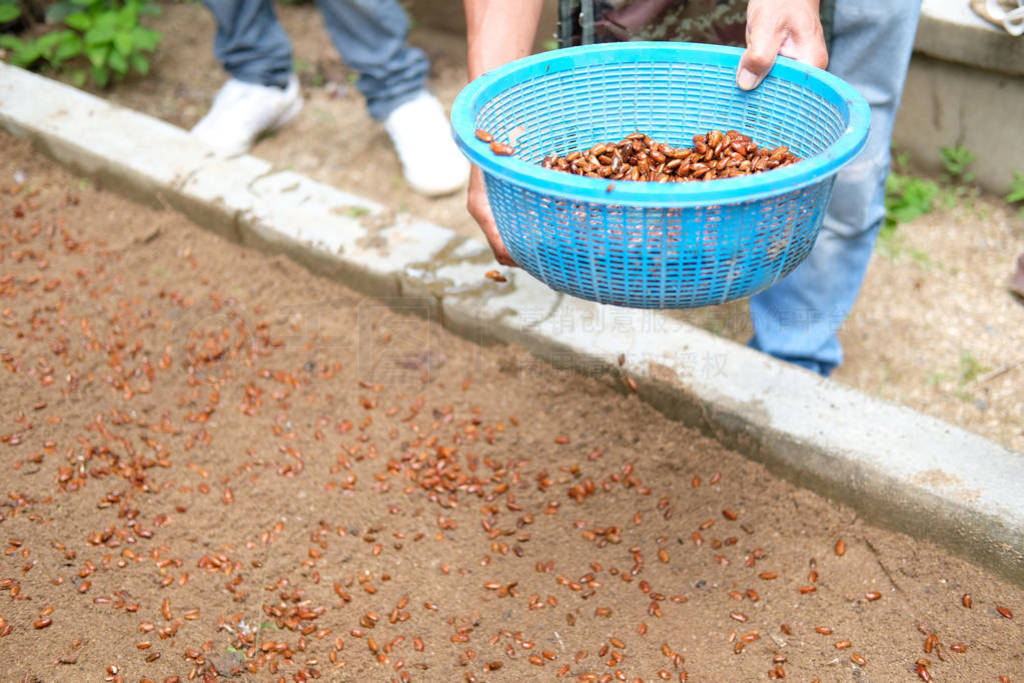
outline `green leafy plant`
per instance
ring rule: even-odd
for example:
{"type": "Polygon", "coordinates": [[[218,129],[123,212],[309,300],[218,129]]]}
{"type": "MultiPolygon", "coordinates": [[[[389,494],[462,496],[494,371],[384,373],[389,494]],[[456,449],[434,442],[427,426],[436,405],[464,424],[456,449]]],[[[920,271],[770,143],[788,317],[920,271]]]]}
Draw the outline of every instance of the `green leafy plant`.
{"type": "Polygon", "coordinates": [[[950,183],[958,184],[971,183],[975,178],[975,173],[969,168],[975,160],[975,155],[961,145],[953,147],[944,147],[940,149],[940,155],[945,171],[945,177],[950,183]]]}
{"type": "MultiPolygon", "coordinates": [[[[1011,204],[1020,202],[1024,202],[1024,172],[1015,171],[1010,193],[1006,195],[1006,201],[1011,204]]],[[[1024,218],[1024,207],[1022,207],[1020,213],[1021,217],[1024,218]]]]}
{"type": "Polygon", "coordinates": [[[884,200],[886,215],[879,234],[877,245],[880,252],[894,259],[907,252],[920,267],[928,268],[933,265],[927,254],[917,249],[909,249],[902,244],[897,231],[897,226],[901,223],[909,222],[934,210],[937,198],[942,197],[942,190],[936,182],[906,173],[908,159],[906,154],[893,154],[893,168],[886,180],[884,200]]]}
{"type": "Polygon", "coordinates": [[[145,0],[62,0],[53,5],[46,15],[49,23],[63,23],[65,28],[52,31],[34,39],[23,40],[11,35],[0,35],[0,46],[11,51],[10,61],[13,65],[29,68],[44,64],[57,71],[69,74],[76,85],[83,85],[89,75],[99,87],[107,86],[112,76],[121,79],[131,70],[144,75],[149,72],[150,64],[146,54],[154,52],[161,39],[161,34],[140,25],[140,15],[156,13],[159,8],[145,0]]]}
{"type": "Polygon", "coordinates": [[[0,24],[6,24],[14,21],[21,16],[21,9],[18,0],[0,0],[0,24]]]}
{"type": "Polygon", "coordinates": [[[883,229],[891,233],[898,224],[908,222],[928,213],[934,209],[934,203],[940,192],[938,184],[929,180],[910,175],[906,175],[893,171],[887,178],[885,186],[885,199],[886,217],[883,229]]]}
{"type": "Polygon", "coordinates": [[[975,173],[970,168],[976,157],[961,144],[954,147],[944,147],[940,149],[940,157],[944,170],[942,177],[946,184],[941,194],[941,202],[943,207],[951,210],[963,201],[972,210],[976,209],[975,201],[980,194],[980,188],[972,184],[976,177],[975,173]]]}

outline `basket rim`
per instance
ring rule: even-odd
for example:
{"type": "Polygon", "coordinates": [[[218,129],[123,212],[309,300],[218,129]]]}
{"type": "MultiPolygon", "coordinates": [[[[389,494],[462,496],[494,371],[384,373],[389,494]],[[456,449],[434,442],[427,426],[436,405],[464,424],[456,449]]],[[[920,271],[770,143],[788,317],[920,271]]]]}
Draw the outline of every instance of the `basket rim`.
{"type": "Polygon", "coordinates": [[[743,203],[787,193],[827,179],[857,155],[866,143],[870,126],[870,109],[865,99],[851,84],[828,72],[780,55],[768,77],[796,83],[821,95],[848,115],[847,126],[838,139],[821,152],[798,163],[753,176],[721,179],[705,182],[660,184],[590,178],[544,168],[517,158],[493,155],[488,145],[475,137],[475,119],[481,108],[494,97],[523,80],[555,71],[569,70],[575,66],[624,61],[699,63],[737,68],[742,48],[696,43],[635,41],[573,47],[537,54],[511,62],[482,75],[465,86],[457,96],[452,108],[451,120],[455,141],[471,162],[489,174],[536,192],[568,200],[607,205],[629,205],[643,207],[676,208],[743,203]]]}

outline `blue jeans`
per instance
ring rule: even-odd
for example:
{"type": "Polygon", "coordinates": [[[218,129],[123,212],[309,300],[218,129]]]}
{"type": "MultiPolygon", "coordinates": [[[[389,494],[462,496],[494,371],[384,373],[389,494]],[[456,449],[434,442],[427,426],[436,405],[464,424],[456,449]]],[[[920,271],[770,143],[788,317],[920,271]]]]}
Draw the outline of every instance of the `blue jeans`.
{"type": "Polygon", "coordinates": [[[844,0],[836,3],[833,41],[828,70],[852,84],[865,96],[871,108],[871,130],[865,150],[837,176],[832,198],[822,230],[807,260],[780,282],[749,300],[754,333],[749,346],[827,377],[842,361],[843,353],[836,332],[849,313],[857,297],[884,215],[884,186],[890,163],[890,145],[894,118],[898,108],[913,45],[921,0],[844,0]]]}
{"type": "MultiPolygon", "coordinates": [[[[377,120],[383,120],[396,108],[422,91],[429,71],[429,61],[423,50],[407,45],[408,19],[398,0],[317,0],[329,37],[347,65],[361,74],[357,86],[366,99],[370,114],[377,120]]],[[[271,0],[204,0],[217,22],[214,50],[218,60],[233,77],[244,82],[285,87],[292,72],[292,49],[288,38],[276,17],[271,0]]]]}

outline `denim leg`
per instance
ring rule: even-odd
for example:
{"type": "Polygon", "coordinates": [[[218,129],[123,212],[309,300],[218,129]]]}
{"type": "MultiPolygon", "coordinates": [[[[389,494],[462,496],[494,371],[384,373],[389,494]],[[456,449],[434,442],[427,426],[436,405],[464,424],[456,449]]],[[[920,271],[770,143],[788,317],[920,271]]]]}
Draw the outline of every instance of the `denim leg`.
{"type": "Polygon", "coordinates": [[[288,37],[277,20],[271,0],[203,0],[217,22],[214,50],[216,58],[234,78],[249,83],[286,87],[292,70],[292,50],[288,37]]]}
{"type": "Polygon", "coordinates": [[[855,303],[884,214],[884,183],[888,173],[892,130],[914,41],[921,0],[848,0],[836,3],[833,42],[829,71],[851,83],[867,100],[871,109],[871,129],[865,150],[836,177],[833,196],[821,232],[807,260],[779,283],[750,299],[750,308],[754,334],[749,346],[827,376],[842,362],[843,354],[836,332],[855,303]]]}
{"type": "Polygon", "coordinates": [[[429,69],[429,61],[423,50],[407,45],[408,20],[404,10],[397,0],[317,0],[328,34],[347,65],[361,74],[357,86],[366,99],[370,114],[377,120],[384,120],[398,106],[411,99],[424,88],[429,69]]]}

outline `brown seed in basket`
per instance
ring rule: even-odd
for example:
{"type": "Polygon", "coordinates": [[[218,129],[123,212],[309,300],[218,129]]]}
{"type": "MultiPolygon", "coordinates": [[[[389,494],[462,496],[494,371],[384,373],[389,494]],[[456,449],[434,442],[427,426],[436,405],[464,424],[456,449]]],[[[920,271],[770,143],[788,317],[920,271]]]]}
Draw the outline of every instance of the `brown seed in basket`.
{"type": "Polygon", "coordinates": [[[575,150],[563,157],[551,154],[542,161],[542,167],[590,177],[663,183],[742,176],[794,163],[799,159],[785,147],[762,149],[752,142],[749,137],[732,130],[723,133],[716,130],[704,135],[694,136],[694,148],[674,148],[667,144],[656,142],[643,133],[634,133],[617,143],[599,143],[586,150],[575,150]]]}
{"type": "Polygon", "coordinates": [[[475,129],[475,137],[481,141],[487,143],[493,142],[493,136],[485,130],[481,129],[475,129]]]}
{"type": "Polygon", "coordinates": [[[490,142],[490,148],[495,155],[504,156],[511,156],[515,151],[513,147],[509,145],[495,141],[490,142]]]}

